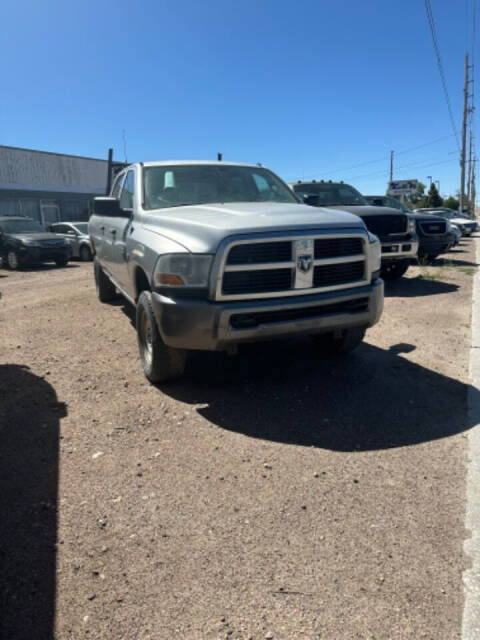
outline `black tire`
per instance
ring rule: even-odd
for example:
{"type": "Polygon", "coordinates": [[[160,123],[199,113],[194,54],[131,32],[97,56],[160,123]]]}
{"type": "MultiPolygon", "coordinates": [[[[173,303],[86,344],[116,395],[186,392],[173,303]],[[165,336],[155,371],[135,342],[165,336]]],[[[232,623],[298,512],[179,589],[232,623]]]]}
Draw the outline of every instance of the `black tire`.
{"type": "Polygon", "coordinates": [[[20,266],[20,262],[18,256],[18,254],[12,249],[8,249],[6,253],[5,259],[5,263],[8,269],[13,270],[18,270],[20,266]]]}
{"type": "Polygon", "coordinates": [[[434,262],[438,257],[441,254],[439,253],[435,254],[427,254],[423,256],[418,258],[418,262],[421,264],[422,263],[430,264],[434,262]]]}
{"type": "Polygon", "coordinates": [[[136,320],[137,336],[140,356],[144,373],[148,380],[153,383],[163,382],[181,377],[185,369],[186,351],[169,347],[163,342],[158,330],[152,306],[152,297],[150,291],[143,291],[139,297],[136,310],[136,320]]]}
{"type": "Polygon", "coordinates": [[[409,266],[409,259],[390,262],[381,268],[381,278],[387,281],[391,281],[396,280],[402,277],[406,272],[409,266]]]}
{"type": "Polygon", "coordinates": [[[95,258],[94,263],[94,272],[97,295],[99,300],[103,303],[107,303],[113,300],[117,297],[116,289],[115,287],[106,274],[105,274],[98,261],[95,258]]]}
{"type": "Polygon", "coordinates": [[[62,258],[55,260],[57,267],[65,267],[68,263],[68,258],[62,258]]]}
{"type": "Polygon", "coordinates": [[[360,326],[362,327],[355,327],[324,334],[313,336],[315,342],[321,349],[323,351],[330,354],[342,354],[350,352],[360,345],[364,338],[366,331],[366,327],[360,326]]]}
{"type": "Polygon", "coordinates": [[[87,262],[92,260],[92,253],[90,249],[87,245],[83,245],[80,247],[79,254],[80,260],[84,262],[87,262]]]}

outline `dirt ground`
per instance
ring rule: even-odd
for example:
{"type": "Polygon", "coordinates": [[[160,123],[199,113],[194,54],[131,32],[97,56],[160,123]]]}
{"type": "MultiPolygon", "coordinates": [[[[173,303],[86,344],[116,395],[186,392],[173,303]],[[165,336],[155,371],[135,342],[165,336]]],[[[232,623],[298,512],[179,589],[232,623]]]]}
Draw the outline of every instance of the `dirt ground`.
{"type": "Polygon", "coordinates": [[[430,267],[412,267],[404,278],[387,286],[384,317],[354,354],[337,358],[320,356],[306,339],[244,348],[238,357],[195,352],[181,381],[157,387],[146,382],[139,363],[132,312],[127,303],[103,305],[96,300],[91,264],[72,263],[65,269],[47,267],[15,272],[0,271],[0,624],[0,637],[10,640],[98,640],[243,639],[416,639],[452,640],[460,637],[463,598],[462,587],[465,493],[466,432],[469,428],[466,406],[472,282],[475,268],[473,239],[430,267]]]}

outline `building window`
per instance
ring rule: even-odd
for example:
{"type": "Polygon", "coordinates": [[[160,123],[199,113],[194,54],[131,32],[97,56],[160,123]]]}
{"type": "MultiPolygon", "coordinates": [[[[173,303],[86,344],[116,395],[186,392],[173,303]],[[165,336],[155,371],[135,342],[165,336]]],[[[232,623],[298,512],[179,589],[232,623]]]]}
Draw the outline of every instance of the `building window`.
{"type": "Polygon", "coordinates": [[[12,199],[10,200],[0,200],[0,215],[5,216],[15,216],[19,215],[18,201],[12,199]]]}
{"type": "Polygon", "coordinates": [[[20,200],[20,211],[22,216],[28,217],[40,222],[41,221],[38,201],[34,200],[20,200]]]}
{"type": "Polygon", "coordinates": [[[61,219],[65,221],[87,221],[90,213],[89,200],[73,200],[71,201],[61,201],[61,210],[62,212],[61,219]]]}

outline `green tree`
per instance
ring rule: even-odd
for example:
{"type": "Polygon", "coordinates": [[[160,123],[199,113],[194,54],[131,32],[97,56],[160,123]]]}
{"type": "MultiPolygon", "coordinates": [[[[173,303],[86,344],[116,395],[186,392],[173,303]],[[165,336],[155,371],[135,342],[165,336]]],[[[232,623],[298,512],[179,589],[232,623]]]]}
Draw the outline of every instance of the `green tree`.
{"type": "Polygon", "coordinates": [[[424,206],[421,204],[419,204],[419,202],[423,201],[426,185],[418,181],[417,184],[417,191],[409,196],[408,199],[411,203],[417,207],[424,206]]]}
{"type": "Polygon", "coordinates": [[[443,205],[443,200],[438,192],[436,185],[432,182],[430,186],[428,194],[426,199],[428,207],[439,207],[443,205]]]}
{"type": "Polygon", "coordinates": [[[444,206],[451,209],[456,210],[458,210],[459,206],[459,200],[452,196],[449,196],[448,198],[444,200],[444,206]]]}

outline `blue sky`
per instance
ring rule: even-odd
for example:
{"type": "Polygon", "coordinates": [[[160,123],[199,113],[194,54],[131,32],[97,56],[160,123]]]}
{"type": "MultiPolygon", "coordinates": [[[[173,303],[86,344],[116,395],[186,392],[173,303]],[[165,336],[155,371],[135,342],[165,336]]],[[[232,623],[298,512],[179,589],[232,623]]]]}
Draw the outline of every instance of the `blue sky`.
{"type": "MultiPolygon", "coordinates": [[[[331,0],[232,0],[116,1],[4,0],[0,12],[0,73],[3,89],[0,104],[0,144],[105,158],[108,147],[114,147],[117,158],[124,159],[122,129],[126,132],[128,161],[213,157],[222,150],[225,160],[262,162],[287,180],[302,178],[344,179],[366,193],[383,193],[387,182],[390,149],[396,150],[394,178],[439,179],[442,194],[456,192],[459,181],[458,152],[438,74],[423,0],[346,0],[341,3],[331,0]]],[[[471,0],[431,0],[457,129],[461,130],[463,60],[466,48],[471,46],[471,0]]]]}

